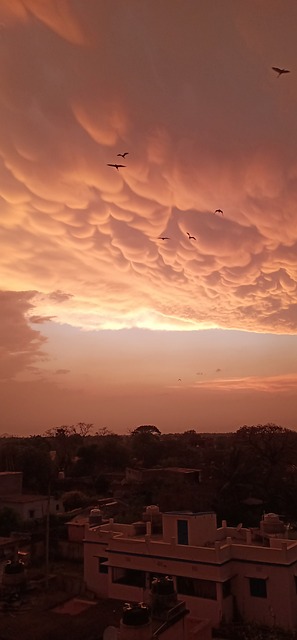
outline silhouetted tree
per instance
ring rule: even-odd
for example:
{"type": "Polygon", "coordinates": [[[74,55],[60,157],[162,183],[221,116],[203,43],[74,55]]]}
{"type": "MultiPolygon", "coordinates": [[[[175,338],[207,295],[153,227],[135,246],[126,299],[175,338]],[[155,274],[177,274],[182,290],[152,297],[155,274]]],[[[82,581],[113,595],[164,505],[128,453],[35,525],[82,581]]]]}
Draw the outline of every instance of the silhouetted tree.
{"type": "Polygon", "coordinates": [[[161,435],[161,433],[159,429],[156,426],[152,425],[142,425],[138,427],[131,432],[131,435],[144,434],[158,435],[157,436],[161,435]]]}
{"type": "Polygon", "coordinates": [[[12,509],[8,507],[4,507],[0,509],[0,536],[5,537],[10,535],[12,531],[17,531],[21,529],[22,522],[20,516],[12,509]]]}

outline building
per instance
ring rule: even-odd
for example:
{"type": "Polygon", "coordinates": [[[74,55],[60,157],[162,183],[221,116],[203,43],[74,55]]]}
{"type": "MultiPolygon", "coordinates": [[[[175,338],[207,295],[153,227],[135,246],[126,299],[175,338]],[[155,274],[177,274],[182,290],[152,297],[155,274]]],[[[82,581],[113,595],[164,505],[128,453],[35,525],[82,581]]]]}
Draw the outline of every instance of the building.
{"type": "Polygon", "coordinates": [[[26,494],[22,493],[22,472],[0,472],[0,508],[8,507],[16,512],[23,521],[34,519],[39,519],[46,515],[48,511],[52,514],[57,514],[63,512],[63,508],[62,501],[51,496],[38,495],[34,494],[26,494]]]}
{"type": "Polygon", "coordinates": [[[6,495],[18,495],[22,493],[22,486],[23,476],[22,472],[10,472],[4,471],[6,472],[0,472],[0,499],[6,495]]]}
{"type": "Polygon", "coordinates": [[[152,468],[134,468],[126,467],[125,472],[125,479],[128,483],[132,483],[136,482],[140,483],[153,480],[161,480],[165,479],[178,480],[194,484],[201,484],[201,470],[197,469],[176,467],[152,468]]]}
{"type": "Polygon", "coordinates": [[[218,529],[215,514],[211,512],[196,513],[184,512],[160,513],[157,506],[146,507],[142,521],[129,524],[119,524],[110,519],[108,523],[86,526],[84,544],[84,576],[86,587],[100,597],[107,597],[133,602],[148,601],[152,580],[156,577],[172,576],[178,597],[185,601],[186,606],[192,616],[199,619],[209,619],[214,628],[223,621],[231,622],[238,613],[246,621],[289,628],[297,626],[297,541],[288,539],[289,530],[275,514],[268,514],[263,517],[259,527],[251,530],[241,526],[229,527],[225,521],[218,529]]]}

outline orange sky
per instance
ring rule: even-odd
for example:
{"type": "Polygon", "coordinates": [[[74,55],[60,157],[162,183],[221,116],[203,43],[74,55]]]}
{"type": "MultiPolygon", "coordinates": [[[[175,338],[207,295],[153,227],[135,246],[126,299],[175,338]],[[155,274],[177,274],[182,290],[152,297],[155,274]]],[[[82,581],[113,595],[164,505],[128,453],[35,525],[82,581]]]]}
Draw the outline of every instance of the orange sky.
{"type": "Polygon", "coordinates": [[[272,422],[296,428],[297,390],[297,265],[297,134],[296,1],[275,0],[225,0],[164,0],[160,3],[140,0],[1,0],[0,9],[0,350],[0,432],[34,433],[59,424],[86,421],[121,432],[142,423],[153,423],[166,432],[195,428],[205,431],[231,431],[245,423],[272,422]],[[271,66],[290,68],[291,72],[278,78],[271,66]],[[126,165],[118,171],[106,164],[117,162],[126,165]],[[129,151],[124,160],[116,154],[129,151]],[[213,213],[219,207],[225,215],[213,213]]]}

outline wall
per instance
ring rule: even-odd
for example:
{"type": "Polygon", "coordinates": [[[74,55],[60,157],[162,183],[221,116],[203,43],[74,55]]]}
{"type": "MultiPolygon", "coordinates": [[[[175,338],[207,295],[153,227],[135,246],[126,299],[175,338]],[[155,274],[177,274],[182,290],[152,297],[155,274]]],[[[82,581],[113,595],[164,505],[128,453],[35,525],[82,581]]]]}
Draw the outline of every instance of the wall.
{"type": "Polygon", "coordinates": [[[0,496],[11,495],[16,495],[21,494],[22,490],[22,480],[23,476],[22,472],[0,472],[0,496]]]}
{"type": "Polygon", "coordinates": [[[290,567],[273,565],[254,565],[251,563],[238,563],[234,565],[236,576],[233,581],[232,591],[236,596],[236,601],[238,609],[243,618],[248,620],[253,621],[270,626],[275,625],[287,628],[295,626],[297,621],[296,602],[297,598],[294,574],[297,574],[297,564],[290,567]],[[250,583],[249,578],[256,578],[265,579],[266,583],[267,594],[266,598],[251,596],[250,591],[250,583]]]}
{"type": "Polygon", "coordinates": [[[203,546],[206,542],[213,542],[216,540],[217,532],[217,528],[216,515],[212,513],[206,513],[194,515],[180,512],[182,513],[168,513],[163,514],[163,539],[168,543],[173,536],[177,539],[177,524],[178,520],[186,520],[188,523],[188,544],[191,545],[203,546]]]}

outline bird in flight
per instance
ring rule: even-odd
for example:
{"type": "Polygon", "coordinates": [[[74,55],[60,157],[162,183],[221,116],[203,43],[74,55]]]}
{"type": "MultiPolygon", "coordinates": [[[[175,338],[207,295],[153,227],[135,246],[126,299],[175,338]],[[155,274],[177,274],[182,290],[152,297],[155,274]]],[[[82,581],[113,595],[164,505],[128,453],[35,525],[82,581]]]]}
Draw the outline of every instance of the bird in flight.
{"type": "Polygon", "coordinates": [[[280,77],[280,75],[285,74],[290,72],[290,70],[284,68],[272,67],[272,69],[279,75],[276,77],[280,77]]]}
{"type": "Polygon", "coordinates": [[[222,213],[220,214],[224,215],[223,211],[220,209],[216,209],[214,213],[222,213]]]}
{"type": "Polygon", "coordinates": [[[120,169],[118,168],[124,167],[127,165],[117,164],[107,163],[107,166],[113,167],[117,169],[118,170],[120,169]]]}
{"type": "Polygon", "coordinates": [[[179,377],[178,381],[181,382],[181,379],[179,377]]]}
{"type": "Polygon", "coordinates": [[[189,240],[192,239],[196,240],[196,237],[195,237],[191,235],[190,234],[188,231],[187,233],[189,240]]]}
{"type": "Polygon", "coordinates": [[[127,154],[128,156],[129,152],[124,152],[123,154],[119,153],[117,155],[118,157],[122,157],[124,159],[126,156],[127,154]]]}
{"type": "Polygon", "coordinates": [[[164,237],[160,237],[157,239],[164,240],[168,240],[171,238],[167,237],[166,237],[162,236],[164,237]]]}

